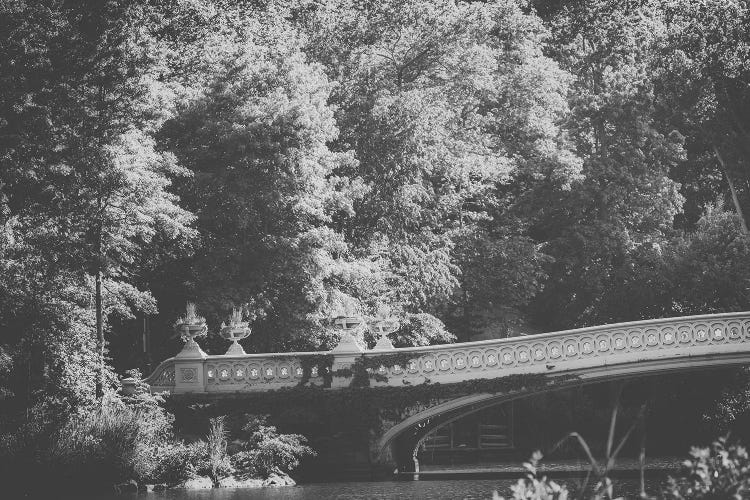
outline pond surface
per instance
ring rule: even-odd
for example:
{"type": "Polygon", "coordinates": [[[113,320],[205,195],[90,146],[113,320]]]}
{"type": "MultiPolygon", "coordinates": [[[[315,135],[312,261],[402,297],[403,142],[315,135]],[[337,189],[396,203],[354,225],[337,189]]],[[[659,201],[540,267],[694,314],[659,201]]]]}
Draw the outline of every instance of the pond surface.
{"type": "MultiPolygon", "coordinates": [[[[495,490],[508,499],[510,495],[510,487],[516,480],[498,479],[454,479],[449,480],[399,481],[324,483],[305,484],[292,487],[249,489],[220,489],[187,491],[174,490],[158,493],[114,496],[110,499],[99,498],[102,500],[309,500],[314,499],[337,500],[410,500],[415,499],[444,500],[490,500],[495,490]]],[[[621,493],[628,498],[636,498],[637,482],[632,480],[617,481],[621,493]]],[[[576,480],[571,480],[569,485],[574,487],[576,480]]]]}
{"type": "Polygon", "coordinates": [[[141,495],[138,500],[183,500],[302,500],[317,499],[396,500],[427,499],[491,499],[493,491],[505,492],[513,481],[505,480],[446,480],[444,481],[392,481],[370,482],[318,483],[300,485],[293,487],[250,489],[221,489],[185,492],[169,491],[161,494],[141,495]]]}

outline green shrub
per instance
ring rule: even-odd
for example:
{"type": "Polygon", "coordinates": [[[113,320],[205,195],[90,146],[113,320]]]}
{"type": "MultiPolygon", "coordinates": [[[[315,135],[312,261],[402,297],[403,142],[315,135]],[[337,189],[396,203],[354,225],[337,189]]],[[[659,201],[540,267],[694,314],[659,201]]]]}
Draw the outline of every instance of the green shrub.
{"type": "Polygon", "coordinates": [[[171,440],[153,443],[141,456],[143,466],[137,478],[143,482],[152,483],[163,483],[172,486],[198,476],[210,477],[216,485],[220,479],[229,475],[233,471],[227,449],[226,432],[224,426],[224,417],[212,419],[207,439],[189,443],[171,440]]]}
{"type": "Polygon", "coordinates": [[[73,415],[52,435],[47,453],[44,453],[46,465],[54,475],[64,482],[76,483],[84,478],[89,484],[92,480],[103,486],[115,484],[144,474],[144,468],[149,466],[143,460],[145,451],[157,443],[163,442],[171,433],[171,420],[166,412],[159,406],[145,401],[139,405],[132,406],[115,397],[110,397],[100,406],[73,415]]]}
{"type": "Polygon", "coordinates": [[[190,479],[203,474],[209,469],[206,444],[202,440],[194,443],[187,444],[182,442],[165,443],[151,448],[148,453],[148,459],[153,465],[145,476],[140,477],[146,482],[153,483],[164,483],[171,486],[176,485],[190,479]]]}
{"type": "Polygon", "coordinates": [[[213,480],[215,484],[223,477],[225,477],[232,472],[232,466],[227,451],[227,432],[225,428],[225,417],[212,418],[210,422],[210,428],[206,444],[208,472],[208,476],[213,480]]]}
{"type": "Polygon", "coordinates": [[[137,377],[137,391],[133,396],[123,397],[111,392],[98,404],[80,408],[75,412],[63,401],[50,398],[33,408],[28,422],[6,430],[0,438],[0,477],[5,483],[31,470],[48,479],[41,483],[25,484],[18,487],[30,490],[43,489],[53,485],[57,491],[71,488],[80,489],[83,483],[90,490],[111,490],[113,484],[129,480],[150,477],[158,462],[151,457],[150,451],[171,439],[173,417],[161,405],[162,399],[152,395],[141,385],[137,377]]]}
{"type": "Polygon", "coordinates": [[[690,452],[691,458],[683,463],[684,468],[682,477],[675,479],[671,478],[664,496],[668,499],[732,499],[747,498],[750,494],[750,463],[746,449],[735,443],[729,443],[726,438],[720,438],[707,448],[693,447],[690,452]]]}
{"type": "MultiPolygon", "coordinates": [[[[569,493],[565,485],[559,485],[545,476],[540,476],[537,470],[537,467],[542,457],[541,452],[537,451],[532,454],[529,462],[524,462],[523,466],[526,471],[523,477],[514,485],[510,487],[513,495],[513,500],[567,500],[569,493]]],[[[495,491],[493,495],[493,500],[505,500],[495,491]]]]}
{"type": "Polygon", "coordinates": [[[266,416],[254,416],[248,415],[243,430],[245,439],[240,451],[231,456],[232,464],[237,471],[244,475],[264,478],[280,471],[288,473],[293,472],[299,465],[302,458],[310,456],[315,456],[315,452],[306,444],[307,440],[304,436],[293,434],[278,434],[276,427],[266,425],[266,416]]]}

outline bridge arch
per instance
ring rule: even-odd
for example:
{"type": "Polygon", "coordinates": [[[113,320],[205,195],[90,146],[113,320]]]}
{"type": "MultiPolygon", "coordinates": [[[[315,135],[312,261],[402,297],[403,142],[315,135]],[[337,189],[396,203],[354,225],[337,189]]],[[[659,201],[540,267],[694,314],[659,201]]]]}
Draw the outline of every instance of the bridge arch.
{"type": "Polygon", "coordinates": [[[687,362],[679,358],[632,361],[617,364],[575,369],[550,375],[553,383],[541,388],[537,386],[527,388],[523,387],[506,393],[491,394],[487,393],[472,394],[441,403],[413,414],[387,430],[378,441],[375,452],[376,461],[380,463],[390,463],[400,472],[419,472],[419,466],[416,455],[420,445],[430,433],[443,426],[489,407],[538,395],[602,382],[617,381],[693,371],[745,366],[750,364],[750,352],[731,353],[694,353],[687,362]],[[561,380],[555,381],[555,376],[561,380]]]}

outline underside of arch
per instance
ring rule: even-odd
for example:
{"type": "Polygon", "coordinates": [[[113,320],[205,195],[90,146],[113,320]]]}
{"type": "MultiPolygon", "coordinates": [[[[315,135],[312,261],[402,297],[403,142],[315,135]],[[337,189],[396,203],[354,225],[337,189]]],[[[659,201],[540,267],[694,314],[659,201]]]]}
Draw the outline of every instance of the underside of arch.
{"type": "Polygon", "coordinates": [[[431,432],[444,425],[492,406],[554,391],[559,391],[583,385],[657,375],[746,365],[750,364],[750,353],[738,353],[738,354],[704,355],[687,358],[648,360],[563,372],[557,372],[550,376],[550,382],[546,387],[520,388],[514,391],[500,394],[472,394],[439,404],[409,417],[391,428],[379,439],[377,451],[377,461],[382,464],[390,463],[400,472],[417,472],[416,452],[420,444],[431,432]]]}

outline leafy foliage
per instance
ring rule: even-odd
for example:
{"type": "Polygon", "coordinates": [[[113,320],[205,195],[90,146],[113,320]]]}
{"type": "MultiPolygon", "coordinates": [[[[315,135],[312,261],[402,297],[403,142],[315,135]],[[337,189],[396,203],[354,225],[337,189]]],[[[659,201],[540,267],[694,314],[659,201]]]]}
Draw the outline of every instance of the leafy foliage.
{"type": "MultiPolygon", "coordinates": [[[[628,4],[612,0],[561,2],[387,0],[373,3],[346,0],[243,2],[208,0],[4,2],[0,14],[0,144],[0,426],[13,448],[39,449],[63,428],[91,430],[100,442],[112,438],[116,419],[123,418],[122,443],[112,443],[125,454],[135,440],[127,412],[78,418],[117,385],[114,371],[172,355],[178,343],[172,327],[186,301],[195,300],[213,334],[231,309],[243,306],[254,333],[244,342],[251,351],[331,349],[338,337],[326,320],[344,314],[371,316],[385,303],[400,314],[403,328],[391,336],[397,346],[423,345],[653,317],[747,309],[749,300],[750,124],[748,5],[742,0],[649,0],[628,4]],[[150,324],[150,347],[146,354],[133,333],[150,324]]],[[[61,445],[59,458],[104,453],[99,442],[78,437],[61,445]]],[[[178,454],[202,454],[198,445],[174,445],[164,475],[183,478],[178,454]]],[[[208,351],[225,349],[225,342],[212,334],[202,343],[208,351]]]]}
{"type": "Polygon", "coordinates": [[[745,496],[750,488],[750,465],[747,452],[745,448],[724,438],[720,438],[706,448],[693,447],[690,452],[691,458],[685,461],[683,465],[684,469],[682,477],[678,479],[671,479],[664,498],[675,499],[696,499],[741,498],[745,496]]]}
{"type": "MultiPolygon", "coordinates": [[[[478,232],[488,239],[506,236],[494,230],[504,213],[497,208],[514,204],[513,187],[534,179],[547,180],[555,186],[567,186],[581,166],[563,139],[559,124],[567,108],[565,97],[570,77],[542,53],[546,31],[535,16],[525,14],[515,2],[456,4],[452,2],[388,2],[369,5],[336,0],[307,13],[302,23],[311,38],[309,52],[324,64],[329,75],[339,83],[332,98],[339,108],[336,116],[342,132],[337,147],[354,149],[359,161],[356,170],[343,170],[360,176],[368,189],[367,195],[356,202],[350,227],[351,245],[381,265],[386,275],[383,291],[390,301],[410,312],[435,312],[452,301],[465,288],[464,298],[479,287],[479,295],[493,286],[463,272],[471,263],[458,248],[478,232]]],[[[514,268],[519,261],[508,259],[505,264],[514,268]]]]}
{"type": "Polygon", "coordinates": [[[225,476],[231,471],[231,467],[227,450],[227,431],[226,431],[223,417],[211,418],[209,430],[206,441],[206,446],[210,471],[209,477],[217,484],[220,479],[225,476]]]}
{"type": "MultiPolygon", "coordinates": [[[[538,473],[537,467],[542,458],[541,452],[537,451],[533,453],[528,462],[524,462],[523,466],[526,471],[524,477],[518,480],[516,484],[511,487],[514,500],[528,499],[541,500],[565,500],[569,497],[566,485],[560,485],[545,476],[538,473]]],[[[493,500],[503,500],[496,491],[493,494],[493,500]]]]}
{"type": "Polygon", "coordinates": [[[746,84],[750,70],[750,36],[747,29],[750,13],[747,3],[740,1],[721,2],[717,1],[702,2],[698,5],[685,1],[664,3],[663,14],[667,21],[662,61],[661,79],[665,90],[663,97],[665,112],[684,133],[693,137],[693,157],[704,158],[689,165],[690,171],[704,176],[708,173],[718,173],[728,185],[730,198],[741,223],[742,231],[747,233],[750,201],[748,133],[750,102],[750,93],[746,84]]]}
{"type": "Polygon", "coordinates": [[[394,347],[424,346],[429,345],[449,343],[455,341],[455,336],[447,330],[444,324],[437,318],[429,314],[423,313],[406,314],[400,328],[396,333],[392,334],[394,347]]]}
{"type": "Polygon", "coordinates": [[[68,416],[56,416],[63,422],[57,422],[43,415],[12,433],[3,435],[4,444],[1,457],[4,477],[24,477],[28,469],[32,469],[44,477],[46,481],[36,484],[14,484],[12,488],[43,489],[50,484],[61,490],[69,490],[85,482],[91,490],[110,490],[113,485],[134,478],[150,477],[154,461],[152,450],[172,438],[172,416],[160,405],[162,401],[146,392],[139,392],[135,397],[124,400],[114,395],[109,395],[104,402],[68,416]]]}
{"type": "Polygon", "coordinates": [[[155,313],[155,301],[134,275],[171,253],[170,243],[191,237],[191,215],[178,205],[178,198],[168,190],[173,179],[188,173],[176,165],[172,154],[157,149],[151,130],[156,124],[144,105],[149,98],[152,65],[149,26],[145,21],[153,14],[148,7],[125,1],[68,3],[55,1],[48,5],[22,3],[2,5],[3,33],[12,34],[1,41],[3,83],[11,90],[0,99],[0,134],[3,151],[0,172],[0,220],[3,236],[0,240],[0,265],[4,270],[2,287],[8,290],[2,321],[3,343],[12,347],[16,363],[40,374],[19,396],[34,405],[38,401],[29,395],[73,391],[72,405],[87,404],[96,374],[99,396],[111,377],[104,365],[105,346],[104,333],[108,316],[132,317],[135,312],[155,313]]]}
{"type": "Polygon", "coordinates": [[[170,486],[174,486],[199,476],[202,472],[207,474],[206,459],[206,444],[201,442],[187,443],[178,441],[171,443],[167,443],[150,450],[150,454],[146,458],[147,462],[146,473],[140,477],[154,483],[162,483],[170,486]]]}
{"type": "Polygon", "coordinates": [[[242,444],[240,450],[231,456],[233,466],[242,475],[265,478],[280,471],[288,473],[294,471],[299,465],[302,458],[315,456],[315,452],[306,444],[307,440],[304,436],[293,434],[279,434],[274,426],[267,425],[267,416],[246,415],[246,421],[243,428],[242,444]]]}
{"type": "MultiPolygon", "coordinates": [[[[200,414],[208,417],[241,413],[250,405],[259,413],[272,415],[274,420],[301,428],[315,427],[321,423],[336,429],[351,443],[358,443],[372,432],[377,432],[390,422],[399,422],[405,409],[418,405],[425,405],[469,394],[486,393],[507,394],[524,389],[531,390],[562,386],[577,377],[548,379],[543,375],[514,375],[489,379],[478,379],[452,384],[426,383],[396,387],[369,385],[369,377],[376,378],[368,373],[364,383],[356,383],[352,372],[352,381],[348,387],[332,391],[316,386],[287,388],[259,393],[246,393],[241,399],[215,401],[200,408],[200,414]]],[[[385,357],[379,361],[387,365],[394,363],[403,363],[402,359],[385,357]]]]}

